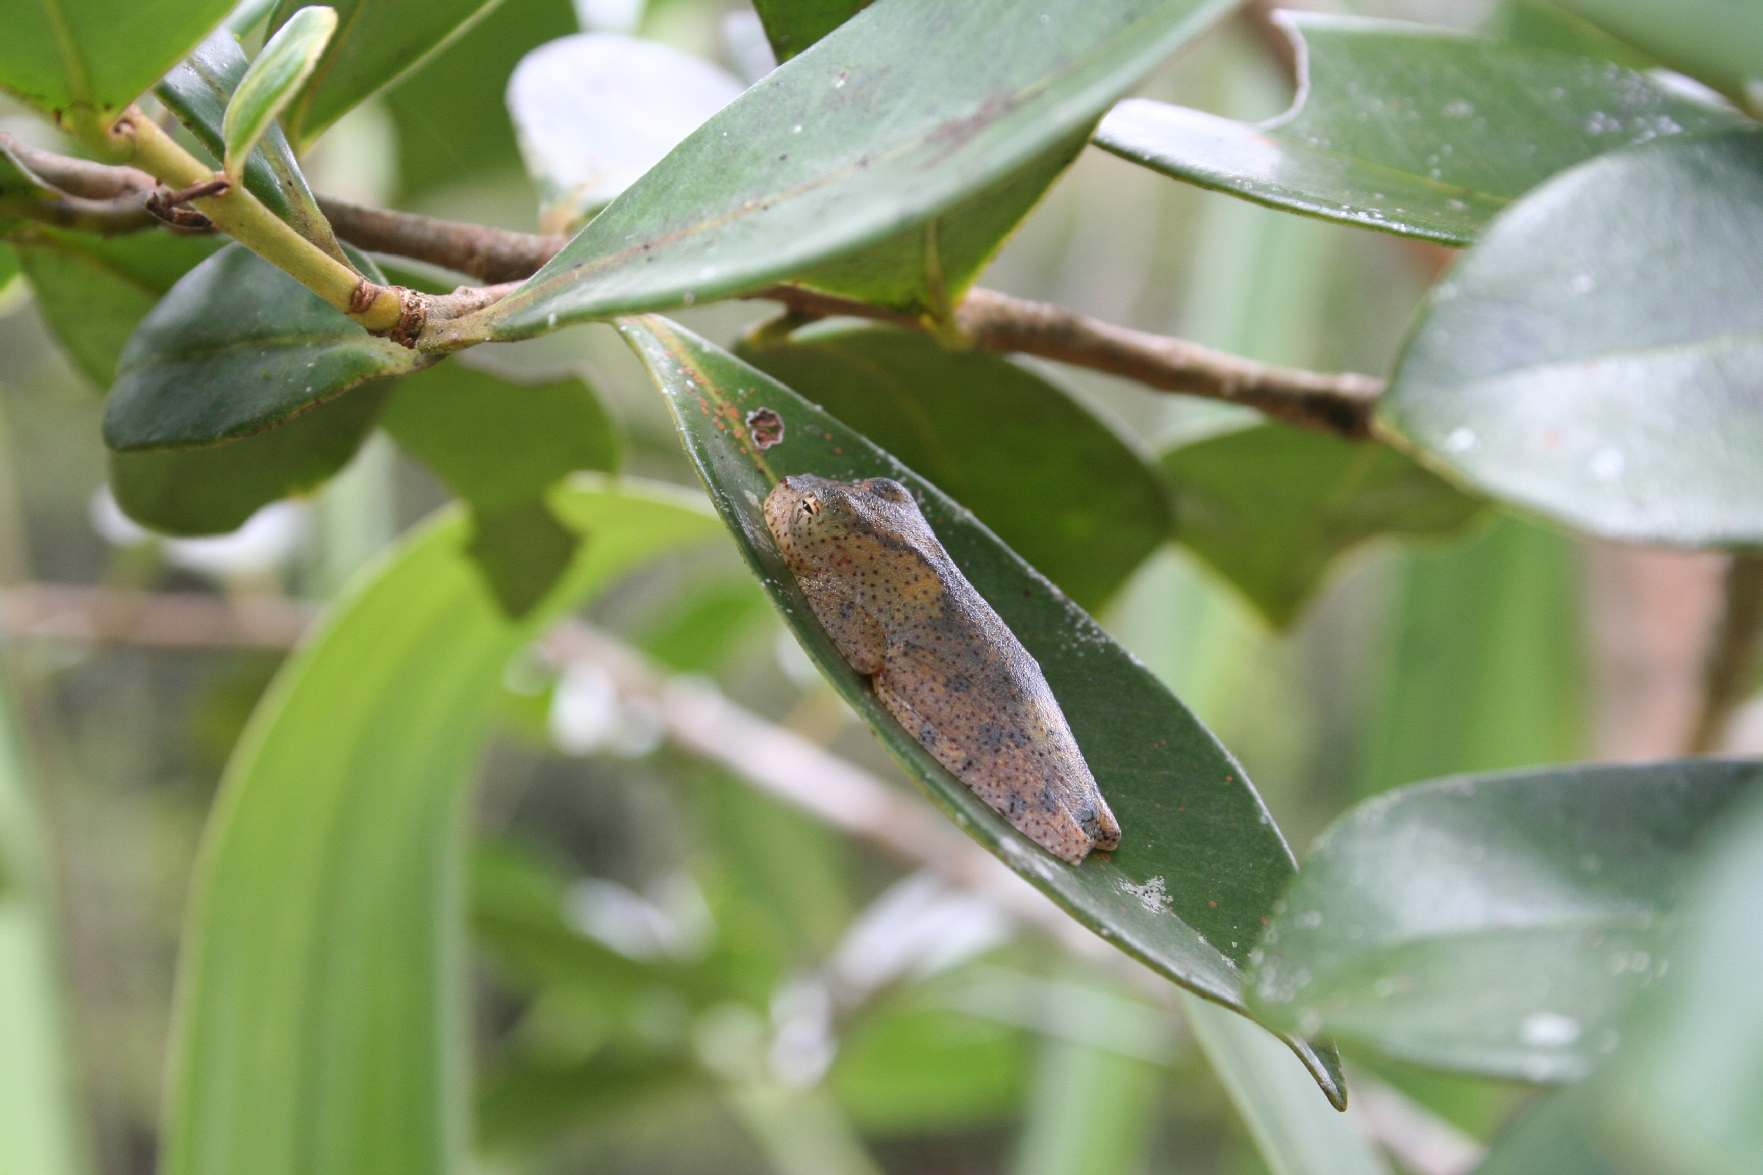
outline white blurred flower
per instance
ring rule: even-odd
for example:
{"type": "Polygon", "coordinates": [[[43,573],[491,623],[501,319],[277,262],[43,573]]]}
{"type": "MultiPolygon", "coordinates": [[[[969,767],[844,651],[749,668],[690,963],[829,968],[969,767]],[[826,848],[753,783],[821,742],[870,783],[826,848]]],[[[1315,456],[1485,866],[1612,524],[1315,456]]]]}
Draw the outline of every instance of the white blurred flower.
{"type": "Polygon", "coordinates": [[[93,530],[114,546],[133,547],[160,541],[167,564],[221,581],[267,576],[284,568],[296,553],[310,526],[310,511],[304,503],[283,500],[262,507],[233,532],[198,538],[163,537],[136,524],[122,511],[106,485],[95,491],[88,510],[93,530]]]}

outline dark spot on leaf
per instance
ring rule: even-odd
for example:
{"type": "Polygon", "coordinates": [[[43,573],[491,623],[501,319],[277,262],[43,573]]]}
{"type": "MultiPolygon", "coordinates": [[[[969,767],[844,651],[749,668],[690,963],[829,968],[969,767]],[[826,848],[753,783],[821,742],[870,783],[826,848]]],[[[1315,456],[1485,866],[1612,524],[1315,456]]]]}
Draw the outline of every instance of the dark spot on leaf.
{"type": "Polygon", "coordinates": [[[768,449],[784,440],[785,423],[778,413],[769,408],[761,407],[747,414],[746,421],[751,439],[755,447],[762,451],[768,449]]]}

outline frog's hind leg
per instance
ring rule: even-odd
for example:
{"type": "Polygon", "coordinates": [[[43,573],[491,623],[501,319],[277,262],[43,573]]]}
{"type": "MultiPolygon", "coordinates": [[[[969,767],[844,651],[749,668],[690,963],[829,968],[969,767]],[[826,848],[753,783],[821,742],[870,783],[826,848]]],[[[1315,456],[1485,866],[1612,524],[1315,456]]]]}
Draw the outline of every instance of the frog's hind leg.
{"type": "Polygon", "coordinates": [[[886,649],[885,631],[878,620],[858,603],[852,594],[839,588],[829,577],[813,577],[800,581],[814,613],[843,658],[861,674],[877,675],[883,666],[886,649]]]}
{"type": "Polygon", "coordinates": [[[1041,847],[1073,865],[1081,863],[1095,841],[1055,790],[1009,755],[997,754],[978,756],[939,735],[936,725],[924,716],[891,684],[885,671],[872,680],[878,698],[891,715],[945,767],[984,802],[1007,819],[1013,827],[1041,847]]]}

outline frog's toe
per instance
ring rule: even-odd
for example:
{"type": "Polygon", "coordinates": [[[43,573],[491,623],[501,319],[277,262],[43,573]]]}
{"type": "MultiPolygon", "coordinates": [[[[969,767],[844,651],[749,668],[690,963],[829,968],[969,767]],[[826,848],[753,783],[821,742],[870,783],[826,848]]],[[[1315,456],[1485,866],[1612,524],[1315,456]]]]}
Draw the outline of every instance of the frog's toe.
{"type": "Polygon", "coordinates": [[[1017,829],[1047,851],[1073,865],[1081,863],[1094,845],[1093,837],[1063,804],[1032,805],[1021,811],[1006,810],[1006,814],[1017,829]]]}
{"type": "Polygon", "coordinates": [[[1095,848],[1105,851],[1113,851],[1119,846],[1122,829],[1103,798],[1098,793],[1093,803],[1080,814],[1079,821],[1095,848]]]}

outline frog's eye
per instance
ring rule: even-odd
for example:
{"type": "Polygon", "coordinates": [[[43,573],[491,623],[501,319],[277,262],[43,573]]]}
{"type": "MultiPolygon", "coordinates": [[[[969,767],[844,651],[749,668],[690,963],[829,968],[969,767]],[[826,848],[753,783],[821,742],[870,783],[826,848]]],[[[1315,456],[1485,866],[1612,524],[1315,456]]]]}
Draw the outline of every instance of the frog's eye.
{"type": "Polygon", "coordinates": [[[898,481],[887,478],[875,478],[869,480],[868,489],[877,496],[887,500],[899,503],[904,503],[910,500],[909,491],[898,481]]]}
{"type": "Polygon", "coordinates": [[[800,508],[803,513],[811,517],[818,515],[821,509],[821,502],[816,495],[810,493],[803,495],[800,501],[800,508]]]}

